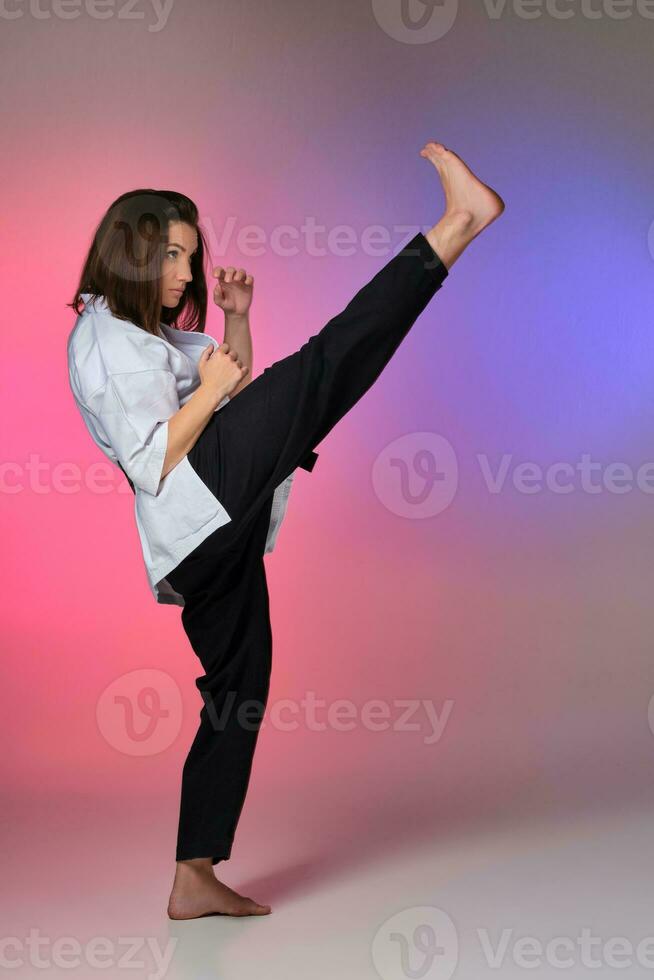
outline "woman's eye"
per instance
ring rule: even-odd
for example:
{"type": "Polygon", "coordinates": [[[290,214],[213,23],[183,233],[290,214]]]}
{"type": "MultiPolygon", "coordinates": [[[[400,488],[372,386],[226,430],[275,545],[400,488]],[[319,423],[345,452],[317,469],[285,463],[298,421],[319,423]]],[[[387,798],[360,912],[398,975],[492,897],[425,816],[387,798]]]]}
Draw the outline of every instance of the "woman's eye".
{"type": "MultiPolygon", "coordinates": [[[[179,254],[179,250],[173,249],[166,252],[166,256],[172,259],[176,259],[179,254]]],[[[196,258],[197,252],[194,252],[189,255],[190,260],[196,258]]]]}

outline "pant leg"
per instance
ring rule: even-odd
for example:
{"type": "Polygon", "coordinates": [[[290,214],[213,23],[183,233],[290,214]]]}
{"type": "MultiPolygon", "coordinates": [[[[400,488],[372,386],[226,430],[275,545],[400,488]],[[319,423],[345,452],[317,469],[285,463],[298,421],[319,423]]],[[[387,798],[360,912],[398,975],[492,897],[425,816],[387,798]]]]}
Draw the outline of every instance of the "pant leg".
{"type": "Polygon", "coordinates": [[[305,464],[313,449],[374,383],[415,321],[449,274],[423,234],[419,233],[357,292],[345,309],[306,341],[299,350],[273,363],[222,408],[214,414],[187,456],[191,464],[225,507],[232,520],[215,531],[227,545],[236,539],[275,488],[297,467],[305,464]]]}
{"type": "Polygon", "coordinates": [[[256,743],[268,696],[272,655],[272,636],[269,613],[269,600],[263,556],[272,500],[270,498],[251,526],[251,532],[235,548],[222,550],[218,561],[199,589],[186,594],[182,615],[183,627],[206,673],[195,680],[205,702],[200,712],[200,724],[183,768],[176,860],[211,856],[213,865],[229,858],[249,783],[256,743]]]}

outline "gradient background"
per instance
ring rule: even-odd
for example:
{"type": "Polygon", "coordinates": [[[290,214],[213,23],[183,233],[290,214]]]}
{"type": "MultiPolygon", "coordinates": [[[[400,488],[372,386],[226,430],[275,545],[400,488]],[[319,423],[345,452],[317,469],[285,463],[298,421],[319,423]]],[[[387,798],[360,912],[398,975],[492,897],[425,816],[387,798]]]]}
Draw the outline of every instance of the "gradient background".
{"type": "MultiPolygon", "coordinates": [[[[654,742],[648,714],[653,688],[652,472],[648,494],[631,480],[620,494],[600,485],[611,463],[637,468],[654,460],[652,154],[654,20],[626,6],[619,17],[593,0],[594,17],[572,1],[528,19],[509,3],[495,18],[482,3],[434,8],[433,17],[454,18],[451,28],[427,43],[408,43],[398,3],[219,2],[176,0],[162,29],[149,1],[100,21],[81,4],[72,20],[9,0],[0,19],[3,47],[4,303],[3,526],[5,801],[6,866],[14,870],[11,935],[38,924],[52,934],[86,934],[71,910],[102,908],[88,934],[126,934],[123,888],[153,930],[160,928],[173,869],[180,772],[202,705],[193,680],[202,672],[181,628],[179,608],[156,606],[147,586],[129,490],[107,462],[110,491],[65,490],[59,465],[84,473],[104,459],[85,430],[68,389],[65,345],[75,317],[68,308],[94,227],[114,197],[137,186],[177,188],[197,201],[215,264],[242,266],[256,277],[253,309],[254,373],[301,346],[417,231],[437,221],[443,201],[435,172],[417,153],[430,137],[450,145],[506,199],[507,212],[462,258],[375,385],[321,445],[314,472],[298,471],[275,552],[266,558],[273,616],[274,664],[269,707],[285,698],[384,700],[397,721],[396,699],[428,699],[449,714],[441,739],[428,745],[425,715],[418,711],[419,731],[372,731],[359,721],[352,730],[264,727],[226,880],[274,903],[412,847],[549,820],[598,819],[652,806],[654,742]],[[430,516],[399,516],[387,500],[401,499],[397,469],[386,467],[384,500],[372,484],[375,461],[395,439],[433,432],[451,444],[459,470],[451,504],[430,516]],[[116,715],[113,745],[97,715],[105,690],[135,670],[163,672],[162,697],[171,708],[170,737],[136,751],[116,715]],[[259,257],[242,255],[235,234],[244,225],[300,227],[309,216],[326,228],[384,226],[392,243],[383,254],[308,254],[301,237],[292,256],[266,245],[259,257]],[[574,481],[572,493],[520,492],[510,480],[518,463],[577,465],[586,453],[599,465],[595,494],[574,481]],[[510,473],[501,492],[489,492],[478,456],[495,471],[508,453],[510,473]]],[[[212,306],[206,331],[222,340],[222,312],[212,306]]],[[[423,488],[411,450],[405,460],[414,493],[423,488]]],[[[429,9],[411,0],[414,18],[429,9]]]]}

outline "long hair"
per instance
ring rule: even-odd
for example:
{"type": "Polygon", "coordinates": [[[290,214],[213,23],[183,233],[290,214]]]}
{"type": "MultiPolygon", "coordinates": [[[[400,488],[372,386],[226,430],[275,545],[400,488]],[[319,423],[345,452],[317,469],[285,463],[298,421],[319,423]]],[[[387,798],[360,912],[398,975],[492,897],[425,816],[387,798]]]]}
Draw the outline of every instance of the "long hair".
{"type": "Polygon", "coordinates": [[[118,318],[130,321],[147,331],[156,335],[160,321],[180,329],[205,332],[207,305],[207,288],[203,258],[208,251],[203,232],[198,223],[198,210],[194,202],[181,193],[166,190],[136,189],[122,195],[112,203],[98,225],[85,261],[73,301],[69,304],[79,316],[82,292],[104,297],[112,314],[118,318]],[[161,285],[162,265],[168,245],[168,231],[171,222],[184,222],[195,228],[198,238],[197,250],[191,258],[192,281],[188,283],[179,303],[174,309],[161,306],[161,285]]]}

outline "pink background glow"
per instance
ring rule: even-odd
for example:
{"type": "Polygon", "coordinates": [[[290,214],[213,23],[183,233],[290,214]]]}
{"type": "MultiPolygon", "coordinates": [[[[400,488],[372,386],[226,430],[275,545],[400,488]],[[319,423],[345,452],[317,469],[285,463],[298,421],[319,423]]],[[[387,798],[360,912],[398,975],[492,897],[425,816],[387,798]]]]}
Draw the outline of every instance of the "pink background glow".
{"type": "MultiPolygon", "coordinates": [[[[391,255],[308,255],[300,239],[297,255],[242,255],[235,236],[244,225],[300,227],[309,216],[324,227],[384,225],[394,250],[438,218],[442,200],[434,171],[417,153],[428,138],[439,138],[459,152],[507,201],[507,214],[460,261],[373,388],[321,445],[314,472],[298,471],[275,552],[266,558],[275,638],[270,703],[306,697],[387,702],[423,698],[452,709],[440,741],[426,745],[423,714],[417,731],[264,727],[233,856],[268,845],[343,852],[384,851],[450,826],[583,807],[615,807],[650,796],[653,740],[647,709],[653,692],[652,492],[542,492],[488,491],[478,457],[496,471],[505,453],[518,463],[626,463],[634,469],[654,459],[652,379],[651,126],[654,92],[649,75],[653,21],[489,17],[469,4],[445,37],[430,44],[403,44],[381,29],[369,4],[176,3],[163,30],[150,33],[145,20],[23,17],[6,23],[3,61],[12,86],[4,89],[4,336],[4,678],[2,687],[8,822],[5,839],[12,854],[37,847],[45,831],[58,844],[46,857],[55,869],[73,844],[95,872],[111,873],[110,853],[127,839],[160,865],[172,866],[181,767],[202,705],[193,680],[202,672],[181,628],[179,608],[157,606],[147,587],[128,490],[116,470],[110,493],[64,492],[55,467],[70,463],[82,473],[104,459],[84,429],[68,387],[64,346],[75,317],[67,308],[95,225],[113,198],[132,187],[177,188],[196,200],[216,264],[242,266],[256,278],[252,320],[256,374],[314,334],[391,255]],[[373,464],[389,442],[415,431],[438,433],[454,447],[459,482],[451,505],[431,517],[400,517],[385,505],[372,485],[373,464]],[[108,743],[95,715],[102,692],[123,675],[138,668],[163,671],[179,689],[179,730],[165,750],[136,757],[108,743]],[[38,486],[26,469],[31,457],[44,466],[38,486]],[[235,227],[223,252],[218,240],[231,221],[235,227]]],[[[222,313],[212,307],[206,331],[222,340],[222,313]]]]}

